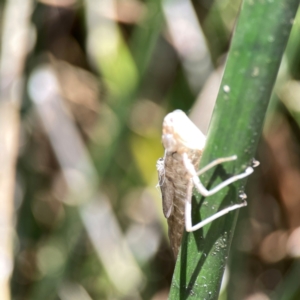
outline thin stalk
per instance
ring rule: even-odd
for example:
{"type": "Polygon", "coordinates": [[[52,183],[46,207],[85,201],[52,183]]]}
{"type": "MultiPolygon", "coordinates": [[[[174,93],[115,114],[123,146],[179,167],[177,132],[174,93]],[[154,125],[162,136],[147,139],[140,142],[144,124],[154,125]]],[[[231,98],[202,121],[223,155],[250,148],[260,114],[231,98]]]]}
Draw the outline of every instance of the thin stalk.
{"type": "Polygon", "coordinates": [[[16,169],[16,164],[18,153],[20,121],[19,108],[22,98],[23,89],[20,83],[24,67],[24,63],[28,50],[28,44],[30,33],[29,19],[32,11],[33,5],[32,0],[12,0],[5,3],[1,21],[2,21],[0,59],[0,143],[1,147],[0,162],[0,233],[0,263],[1,267],[0,286],[0,299],[9,300],[12,298],[10,290],[10,280],[13,268],[14,246],[14,239],[15,213],[14,200],[16,169]]]}
{"type": "MultiPolygon", "coordinates": [[[[234,162],[227,163],[201,176],[202,182],[210,189],[228,177],[241,172],[250,165],[255,153],[262,129],[266,112],[281,60],[300,0],[281,0],[265,1],[245,0],[242,4],[241,11],[233,38],[209,131],[206,147],[200,164],[200,168],[217,158],[237,155],[238,159],[234,162]]],[[[234,211],[193,233],[184,234],[181,250],[178,256],[172,283],[169,299],[218,299],[219,292],[222,276],[227,260],[238,212],[234,211]]],[[[196,194],[193,203],[193,223],[199,222],[223,208],[239,201],[239,193],[244,191],[246,179],[233,184],[207,199],[196,194]]]]}

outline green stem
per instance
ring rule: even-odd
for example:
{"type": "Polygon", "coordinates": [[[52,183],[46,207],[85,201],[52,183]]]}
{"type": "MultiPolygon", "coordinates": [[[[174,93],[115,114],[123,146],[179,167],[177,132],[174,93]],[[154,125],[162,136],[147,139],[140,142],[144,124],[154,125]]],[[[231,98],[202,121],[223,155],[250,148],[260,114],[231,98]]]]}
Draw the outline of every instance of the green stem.
{"type": "MultiPolygon", "coordinates": [[[[242,4],[241,11],[233,38],[224,74],[211,123],[206,146],[201,162],[200,168],[217,158],[230,156],[236,154],[239,158],[234,162],[224,164],[200,177],[203,182],[210,189],[231,175],[242,172],[250,163],[255,154],[257,145],[261,134],[264,120],[270,97],[276,78],[282,56],[285,49],[294,18],[299,4],[299,0],[245,0],[242,4]]],[[[184,234],[182,246],[177,260],[169,299],[218,299],[221,280],[229,252],[237,215],[237,211],[232,212],[197,231],[193,233],[184,234]]],[[[207,199],[197,194],[193,203],[193,220],[194,224],[206,218],[221,209],[239,201],[238,197],[239,192],[243,191],[246,181],[242,180],[233,184],[207,199]]]]}

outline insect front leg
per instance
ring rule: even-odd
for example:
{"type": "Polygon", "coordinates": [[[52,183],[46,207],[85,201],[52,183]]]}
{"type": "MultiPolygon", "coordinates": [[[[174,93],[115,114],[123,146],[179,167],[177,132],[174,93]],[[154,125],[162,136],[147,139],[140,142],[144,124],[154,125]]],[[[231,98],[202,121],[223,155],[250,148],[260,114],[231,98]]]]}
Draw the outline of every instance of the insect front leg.
{"type": "MultiPolygon", "coordinates": [[[[211,196],[230,184],[236,181],[244,178],[248,176],[253,173],[254,169],[252,167],[248,167],[243,173],[236,175],[235,175],[221,183],[215,187],[211,190],[207,190],[203,185],[201,182],[193,165],[189,159],[186,153],[182,153],[183,162],[184,164],[186,169],[192,177],[194,184],[196,188],[202,195],[206,197],[211,196]]],[[[232,157],[215,160],[206,167],[200,171],[200,175],[201,174],[216,165],[224,162],[227,161],[236,159],[236,156],[232,156],[232,157]]]]}
{"type": "Polygon", "coordinates": [[[204,173],[208,170],[217,165],[222,163],[232,161],[237,159],[237,156],[235,155],[232,156],[224,158],[219,158],[213,161],[200,170],[197,171],[197,175],[199,176],[204,173]]]}

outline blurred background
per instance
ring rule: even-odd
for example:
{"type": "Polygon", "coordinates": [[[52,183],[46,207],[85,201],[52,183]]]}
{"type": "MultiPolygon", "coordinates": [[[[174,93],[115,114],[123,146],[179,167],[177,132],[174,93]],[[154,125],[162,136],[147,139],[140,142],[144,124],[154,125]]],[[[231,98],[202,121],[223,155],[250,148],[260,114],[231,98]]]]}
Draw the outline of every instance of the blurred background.
{"type": "MultiPolygon", "coordinates": [[[[206,133],[222,75],[223,68],[240,4],[239,0],[192,1],[178,0],[0,0],[0,226],[0,300],[48,300],[133,299],[166,300],[175,263],[168,242],[166,221],[163,217],[155,163],[164,154],[160,139],[163,116],[175,109],[181,109],[188,113],[202,131],[206,133]]],[[[270,106],[257,157],[261,164],[249,181],[248,190],[249,207],[241,211],[220,299],[237,300],[300,299],[300,100],[300,27],[298,14],[282,64],[270,106]]]]}

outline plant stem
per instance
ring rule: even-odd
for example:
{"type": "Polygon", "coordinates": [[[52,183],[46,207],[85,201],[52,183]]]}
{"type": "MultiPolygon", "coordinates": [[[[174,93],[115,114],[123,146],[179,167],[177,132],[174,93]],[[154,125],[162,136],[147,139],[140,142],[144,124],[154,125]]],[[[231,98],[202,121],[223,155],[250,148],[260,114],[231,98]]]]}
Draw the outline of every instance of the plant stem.
{"type": "MultiPolygon", "coordinates": [[[[238,159],[234,162],[227,163],[201,176],[202,182],[210,189],[233,174],[237,174],[243,171],[250,165],[255,153],[262,130],[264,120],[270,97],[282,57],[300,0],[271,0],[267,1],[245,0],[242,5],[240,14],[230,50],[212,119],[205,150],[200,164],[200,168],[217,158],[237,155],[238,159]]],[[[184,234],[181,250],[178,256],[172,283],[169,299],[218,299],[222,276],[229,252],[237,215],[237,211],[232,212],[197,231],[189,234],[184,234]]],[[[208,199],[204,199],[197,194],[193,203],[193,224],[197,223],[225,207],[238,202],[238,194],[245,189],[245,179],[229,186],[208,199]],[[199,210],[201,206],[201,215],[199,210]]]]}

